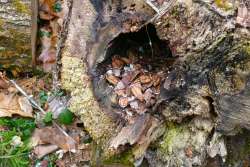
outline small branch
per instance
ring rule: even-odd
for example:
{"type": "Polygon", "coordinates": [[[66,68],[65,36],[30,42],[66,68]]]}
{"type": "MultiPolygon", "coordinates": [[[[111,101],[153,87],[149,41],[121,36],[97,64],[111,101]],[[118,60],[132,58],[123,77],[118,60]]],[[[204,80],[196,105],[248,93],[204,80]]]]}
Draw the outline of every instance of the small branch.
{"type": "Polygon", "coordinates": [[[31,104],[41,111],[43,114],[46,114],[46,111],[41,108],[40,105],[38,105],[34,99],[33,100],[32,96],[27,95],[27,93],[13,80],[9,80],[17,89],[19,91],[26,97],[28,98],[28,99],[31,103],[31,104]]]}
{"type": "MultiPolygon", "coordinates": [[[[142,25],[141,26],[140,28],[148,24],[153,22],[157,19],[158,19],[164,15],[168,12],[169,12],[169,11],[175,4],[177,0],[170,0],[166,6],[165,4],[162,8],[158,9],[157,9],[156,13],[157,12],[157,14],[155,14],[152,18],[142,25]]],[[[151,3],[151,4],[155,7],[153,8],[150,4],[150,6],[155,10],[156,7],[151,3]]],[[[146,2],[149,6],[148,1],[148,0],[146,2]]]]}
{"type": "Polygon", "coordinates": [[[152,0],[146,0],[146,3],[153,9],[158,13],[159,13],[159,9],[150,1],[152,0]]]}

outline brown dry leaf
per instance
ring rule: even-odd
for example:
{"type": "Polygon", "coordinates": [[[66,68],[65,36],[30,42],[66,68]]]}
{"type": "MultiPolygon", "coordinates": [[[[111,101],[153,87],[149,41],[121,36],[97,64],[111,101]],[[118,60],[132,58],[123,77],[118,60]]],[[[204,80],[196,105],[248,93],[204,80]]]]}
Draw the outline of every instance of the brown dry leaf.
{"type": "Polygon", "coordinates": [[[132,94],[138,99],[141,101],[145,100],[144,99],[142,91],[142,88],[140,83],[135,83],[130,86],[132,94]]]}
{"type": "Polygon", "coordinates": [[[8,88],[9,84],[7,84],[4,80],[0,78],[0,89],[4,89],[8,88]]]}
{"type": "Polygon", "coordinates": [[[117,85],[119,81],[120,81],[118,77],[111,75],[106,75],[106,78],[108,82],[114,85],[117,85]]]}
{"type": "Polygon", "coordinates": [[[142,114],[144,114],[147,110],[146,105],[144,103],[140,102],[138,104],[138,109],[136,109],[136,112],[141,115],[142,114]]]}
{"type": "Polygon", "coordinates": [[[32,107],[27,98],[25,97],[19,96],[14,94],[10,94],[0,93],[0,117],[10,117],[14,114],[16,114],[25,117],[33,117],[32,112],[32,107]]]}
{"type": "Polygon", "coordinates": [[[53,7],[55,3],[55,0],[39,0],[39,14],[40,18],[45,20],[49,20],[53,19],[55,15],[53,11],[53,7]]]}
{"type": "Polygon", "coordinates": [[[129,85],[140,73],[140,71],[136,70],[134,71],[130,71],[126,73],[125,74],[122,78],[122,82],[126,85],[129,85]]]}
{"type": "Polygon", "coordinates": [[[147,106],[151,104],[151,100],[153,97],[153,93],[152,88],[151,90],[150,88],[146,90],[143,96],[144,96],[144,100],[145,100],[147,106]]]}
{"type": "Polygon", "coordinates": [[[119,90],[124,89],[126,88],[125,84],[121,81],[119,81],[116,86],[115,89],[115,90],[119,90]]]}
{"type": "Polygon", "coordinates": [[[125,63],[119,58],[117,58],[119,57],[115,55],[112,59],[112,67],[115,68],[119,69],[123,68],[125,63]]]}
{"type": "Polygon", "coordinates": [[[123,108],[127,107],[129,102],[128,99],[128,97],[123,97],[119,98],[119,105],[123,108]]]}
{"type": "Polygon", "coordinates": [[[126,95],[126,90],[124,89],[118,89],[120,90],[115,90],[115,92],[118,96],[122,96],[125,97],[126,95]]]}
{"type": "Polygon", "coordinates": [[[131,108],[136,110],[139,109],[139,104],[138,100],[135,100],[130,102],[130,106],[131,108]]]}
{"type": "Polygon", "coordinates": [[[157,75],[153,75],[152,78],[153,82],[153,86],[156,86],[160,84],[161,80],[161,78],[157,75]]]}
{"type": "Polygon", "coordinates": [[[76,151],[76,142],[72,137],[64,135],[59,129],[52,127],[44,127],[46,128],[36,129],[34,132],[32,137],[32,141],[33,145],[40,144],[51,144],[56,145],[65,151],[65,152],[69,151],[74,152],[76,151]]]}
{"type": "Polygon", "coordinates": [[[112,72],[114,75],[114,76],[119,77],[120,77],[121,73],[121,69],[113,69],[112,72]]]}
{"type": "Polygon", "coordinates": [[[53,64],[55,63],[56,59],[56,50],[54,45],[55,41],[52,41],[52,37],[49,35],[47,34],[51,34],[51,28],[47,27],[44,27],[40,29],[40,31],[48,35],[44,35],[40,38],[42,46],[42,50],[40,55],[39,56],[39,60],[43,62],[43,66],[44,70],[48,72],[49,71],[51,70],[53,64]]]}
{"type": "Polygon", "coordinates": [[[9,85],[7,79],[5,75],[5,73],[0,72],[0,89],[5,89],[9,87],[9,85]]]}
{"type": "Polygon", "coordinates": [[[39,11],[39,17],[44,20],[51,20],[55,17],[47,12],[43,11],[39,11]]]}
{"type": "Polygon", "coordinates": [[[152,81],[150,76],[145,74],[141,75],[139,78],[141,83],[144,84],[150,83],[152,81]]]}
{"type": "Polygon", "coordinates": [[[53,145],[49,144],[51,145],[40,145],[35,147],[33,151],[36,155],[38,159],[39,159],[45,156],[46,155],[47,155],[59,149],[59,147],[55,145],[53,145]]]}
{"type": "Polygon", "coordinates": [[[140,138],[143,133],[146,133],[146,129],[148,124],[149,119],[150,121],[150,116],[149,114],[145,114],[138,117],[137,118],[134,123],[122,128],[122,129],[115,138],[112,139],[110,144],[110,148],[112,148],[117,149],[120,145],[124,145],[128,143],[131,145],[132,145],[139,141],[140,138]]]}

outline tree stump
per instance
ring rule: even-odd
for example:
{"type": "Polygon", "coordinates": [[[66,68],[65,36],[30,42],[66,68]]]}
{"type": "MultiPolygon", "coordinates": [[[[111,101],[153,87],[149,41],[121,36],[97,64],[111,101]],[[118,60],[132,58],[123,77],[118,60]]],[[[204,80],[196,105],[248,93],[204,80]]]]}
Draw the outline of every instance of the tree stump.
{"type": "MultiPolygon", "coordinates": [[[[236,135],[241,128],[249,128],[250,121],[249,114],[249,102],[250,51],[250,33],[248,28],[236,23],[237,9],[240,5],[244,5],[249,10],[248,2],[228,1],[223,2],[217,1],[167,1],[161,4],[148,3],[142,0],[135,1],[131,0],[123,0],[116,3],[112,1],[102,1],[74,0],[67,38],[62,53],[60,62],[61,66],[61,83],[63,88],[70,92],[71,96],[70,109],[80,116],[86,128],[102,150],[104,158],[97,157],[96,164],[113,163],[120,163],[128,165],[137,165],[141,163],[144,156],[148,161],[149,166],[204,166],[212,160],[219,166],[225,162],[233,166],[244,159],[236,159],[232,162],[225,158],[229,155],[234,157],[226,147],[228,141],[232,142],[227,135],[236,135]],[[162,62],[170,68],[160,90],[160,97],[154,111],[139,116],[138,125],[140,125],[145,121],[151,122],[149,129],[145,129],[146,140],[133,141],[125,137],[126,141],[117,144],[118,149],[112,149],[111,145],[120,140],[119,136],[123,130],[132,126],[122,120],[113,110],[107,102],[110,94],[104,92],[107,87],[100,88],[98,84],[102,71],[98,68],[99,64],[107,61],[117,52],[128,49],[127,34],[137,33],[146,28],[150,25],[155,29],[157,38],[162,41],[160,49],[169,48],[173,62],[162,62]],[[120,153],[125,143],[130,145],[120,157],[110,158],[112,155],[120,153]],[[151,147],[148,143],[154,143],[151,147]]],[[[148,41],[147,34],[139,40],[148,41]]],[[[134,137],[140,132],[135,132],[134,137]]]]}

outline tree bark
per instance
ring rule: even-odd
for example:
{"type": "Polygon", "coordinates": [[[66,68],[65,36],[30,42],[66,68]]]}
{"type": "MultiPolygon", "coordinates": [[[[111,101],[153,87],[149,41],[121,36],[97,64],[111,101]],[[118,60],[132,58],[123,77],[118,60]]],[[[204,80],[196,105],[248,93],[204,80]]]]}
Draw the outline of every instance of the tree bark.
{"type": "MultiPolygon", "coordinates": [[[[238,1],[226,1],[223,5],[219,2],[196,0],[198,1],[177,1],[171,4],[172,0],[163,8],[156,7],[152,8],[144,1],[136,1],[124,0],[117,3],[109,1],[103,1],[75,0],[73,4],[72,15],[69,25],[68,36],[61,56],[61,77],[62,87],[71,93],[71,109],[80,116],[86,128],[103,150],[105,155],[113,155],[109,148],[111,140],[121,131],[121,127],[117,124],[117,117],[110,112],[111,109],[97,101],[95,90],[96,68],[98,64],[107,58],[109,44],[120,34],[139,31],[141,27],[150,23],[154,25],[160,39],[168,41],[172,52],[176,56],[176,60],[169,75],[174,77],[166,78],[165,83],[166,87],[161,89],[162,102],[166,106],[161,112],[164,120],[154,131],[161,129],[165,132],[153,150],[149,149],[145,153],[138,143],[132,144],[132,157],[146,157],[150,166],[190,166],[194,165],[203,166],[212,161],[205,157],[211,156],[213,163],[219,166],[223,163],[220,158],[213,159],[218,154],[224,161],[231,150],[226,150],[227,141],[233,142],[224,135],[237,134],[237,127],[249,128],[250,119],[248,117],[250,111],[248,106],[249,98],[249,48],[250,37],[248,29],[235,24],[238,1]],[[183,82],[184,86],[178,87],[175,83],[183,82]]],[[[238,164],[242,159],[227,163],[231,165],[238,164]]],[[[121,154],[127,158],[127,154],[121,154]]],[[[116,159],[114,162],[120,161],[116,159]]]]}
{"type": "Polygon", "coordinates": [[[0,61],[1,69],[4,69],[10,71],[15,75],[21,71],[28,71],[31,67],[31,24],[32,26],[31,19],[31,1],[27,0],[2,0],[0,3],[0,61]]]}

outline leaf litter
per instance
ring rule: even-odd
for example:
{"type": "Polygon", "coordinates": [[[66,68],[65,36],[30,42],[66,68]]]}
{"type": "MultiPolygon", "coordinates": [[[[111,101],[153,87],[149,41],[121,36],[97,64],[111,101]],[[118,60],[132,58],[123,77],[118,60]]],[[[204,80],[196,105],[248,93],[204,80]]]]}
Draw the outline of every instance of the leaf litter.
{"type": "MultiPolygon", "coordinates": [[[[67,100],[66,96],[62,96],[62,93],[53,93],[46,92],[50,89],[44,81],[48,78],[35,78],[37,77],[20,79],[16,81],[11,81],[6,77],[4,73],[0,73],[0,79],[2,85],[5,85],[0,87],[0,117],[5,117],[0,119],[0,125],[2,119],[6,119],[6,117],[10,117],[11,121],[17,116],[22,117],[35,118],[37,123],[33,134],[29,143],[23,141],[23,138],[18,134],[9,139],[10,141],[10,145],[14,147],[28,147],[33,149],[33,153],[36,159],[41,159],[46,158],[48,154],[54,153],[58,150],[63,150],[58,157],[61,157],[60,161],[68,160],[68,156],[72,157],[72,155],[66,152],[73,152],[79,156],[84,154],[85,157],[80,157],[85,161],[90,161],[90,156],[91,148],[83,143],[82,138],[84,138],[89,134],[81,132],[83,131],[82,127],[77,127],[77,123],[72,125],[73,117],[72,113],[67,109],[67,100]],[[43,118],[43,114],[38,112],[37,111],[37,107],[32,105],[34,104],[30,102],[30,96],[27,94],[33,94],[37,97],[40,96],[40,100],[43,100],[43,105],[46,109],[45,113],[51,113],[53,117],[52,119],[58,119],[58,121],[66,125],[61,125],[62,127],[57,126],[56,127],[54,123],[50,124],[53,126],[45,126],[43,123],[39,125],[39,120],[43,118]],[[77,145],[81,145],[80,149],[77,145]],[[68,134],[65,135],[66,130],[68,134]],[[16,83],[14,85],[10,83],[16,83]],[[22,90],[20,94],[20,89],[22,90]]],[[[1,141],[5,139],[5,137],[2,138],[1,133],[6,133],[10,130],[1,124],[0,129],[0,139],[1,141]]],[[[31,154],[29,153],[25,153],[26,155],[31,154]]],[[[24,130],[22,133],[26,133],[24,130]]],[[[75,160],[77,163],[78,159],[75,160]]],[[[77,120],[75,118],[75,123],[77,120]]]]}

